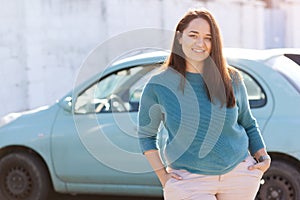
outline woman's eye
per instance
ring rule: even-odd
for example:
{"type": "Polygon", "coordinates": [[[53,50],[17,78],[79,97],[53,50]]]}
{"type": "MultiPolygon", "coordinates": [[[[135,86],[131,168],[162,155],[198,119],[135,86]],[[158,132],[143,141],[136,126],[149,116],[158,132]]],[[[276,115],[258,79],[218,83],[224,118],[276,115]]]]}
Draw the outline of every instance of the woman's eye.
{"type": "Polygon", "coordinates": [[[189,37],[193,38],[197,38],[197,35],[189,35],[189,37]]]}

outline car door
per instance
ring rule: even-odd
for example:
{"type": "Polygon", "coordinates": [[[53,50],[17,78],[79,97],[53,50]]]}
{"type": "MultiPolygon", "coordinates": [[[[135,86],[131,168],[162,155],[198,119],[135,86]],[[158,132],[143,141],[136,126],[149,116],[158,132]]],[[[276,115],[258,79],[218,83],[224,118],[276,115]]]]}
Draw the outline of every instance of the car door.
{"type": "Polygon", "coordinates": [[[86,88],[77,95],[73,103],[74,109],[72,113],[61,110],[58,115],[56,122],[53,128],[52,145],[53,158],[55,171],[58,177],[67,182],[72,183],[103,184],[146,185],[159,185],[158,180],[154,174],[148,162],[141,153],[138,142],[136,124],[139,98],[143,87],[149,77],[158,68],[154,65],[148,66],[138,66],[117,71],[103,78],[99,81],[95,80],[93,84],[86,88]]]}

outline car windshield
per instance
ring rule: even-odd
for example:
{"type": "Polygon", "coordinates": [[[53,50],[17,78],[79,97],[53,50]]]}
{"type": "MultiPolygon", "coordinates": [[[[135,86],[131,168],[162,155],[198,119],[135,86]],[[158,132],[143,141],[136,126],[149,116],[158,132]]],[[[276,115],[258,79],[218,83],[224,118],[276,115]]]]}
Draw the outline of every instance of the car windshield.
{"type": "Polygon", "coordinates": [[[299,64],[298,64],[288,57],[284,55],[281,56],[275,57],[271,59],[267,62],[273,69],[277,71],[287,79],[296,89],[300,94],[300,68],[299,64]]]}

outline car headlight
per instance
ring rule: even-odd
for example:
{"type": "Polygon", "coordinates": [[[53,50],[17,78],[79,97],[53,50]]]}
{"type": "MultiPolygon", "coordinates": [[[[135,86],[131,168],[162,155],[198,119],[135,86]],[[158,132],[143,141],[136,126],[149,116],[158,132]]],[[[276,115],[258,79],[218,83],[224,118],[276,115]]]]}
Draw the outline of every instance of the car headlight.
{"type": "Polygon", "coordinates": [[[7,115],[0,119],[0,127],[1,127],[9,123],[10,123],[15,120],[22,115],[20,114],[22,113],[11,113],[7,115]]]}

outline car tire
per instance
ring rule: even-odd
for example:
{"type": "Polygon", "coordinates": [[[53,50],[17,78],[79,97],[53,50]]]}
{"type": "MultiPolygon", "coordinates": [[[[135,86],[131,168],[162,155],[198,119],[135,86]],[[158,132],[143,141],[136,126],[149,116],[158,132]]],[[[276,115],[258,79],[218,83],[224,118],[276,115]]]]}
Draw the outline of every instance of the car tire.
{"type": "Polygon", "coordinates": [[[45,166],[42,162],[38,157],[28,153],[22,152],[11,152],[0,159],[0,170],[1,174],[0,179],[0,199],[11,200],[43,200],[47,199],[50,187],[50,180],[45,166]]]}
{"type": "Polygon", "coordinates": [[[273,160],[271,165],[267,172],[263,175],[263,182],[257,195],[256,200],[299,200],[300,198],[300,173],[296,166],[291,164],[286,161],[282,160],[273,160]]]}

